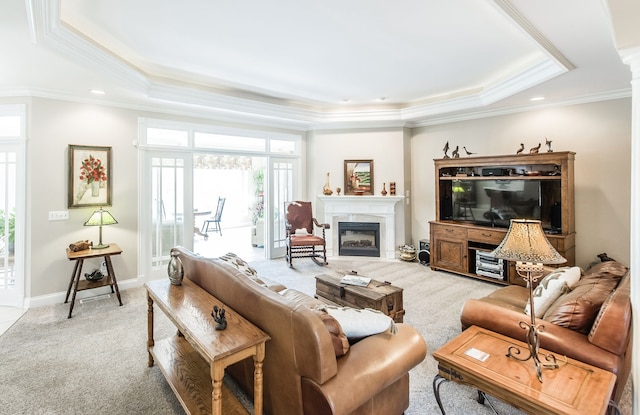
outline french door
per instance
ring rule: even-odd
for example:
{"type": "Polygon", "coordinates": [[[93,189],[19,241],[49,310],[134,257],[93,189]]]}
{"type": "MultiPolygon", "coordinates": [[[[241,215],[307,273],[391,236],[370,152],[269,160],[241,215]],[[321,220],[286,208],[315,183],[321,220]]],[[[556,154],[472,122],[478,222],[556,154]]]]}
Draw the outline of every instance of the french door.
{"type": "Polygon", "coordinates": [[[141,226],[140,250],[141,254],[140,265],[142,274],[147,280],[167,277],[166,271],[170,256],[170,249],[175,246],[183,246],[189,249],[193,249],[193,235],[194,223],[192,195],[192,191],[188,184],[192,183],[193,165],[191,152],[177,152],[147,151],[142,154],[142,196],[140,205],[139,222],[141,226]]]}
{"type": "Polygon", "coordinates": [[[269,258],[273,259],[285,256],[285,241],[286,237],[285,230],[285,203],[295,199],[300,193],[300,181],[297,167],[298,159],[279,158],[273,157],[270,160],[268,198],[269,202],[268,205],[270,209],[265,212],[272,220],[268,221],[269,249],[267,253],[269,258]]]}
{"type": "Polygon", "coordinates": [[[24,143],[0,143],[0,306],[24,307],[24,212],[25,200],[24,167],[25,163],[24,156],[24,143]]]}

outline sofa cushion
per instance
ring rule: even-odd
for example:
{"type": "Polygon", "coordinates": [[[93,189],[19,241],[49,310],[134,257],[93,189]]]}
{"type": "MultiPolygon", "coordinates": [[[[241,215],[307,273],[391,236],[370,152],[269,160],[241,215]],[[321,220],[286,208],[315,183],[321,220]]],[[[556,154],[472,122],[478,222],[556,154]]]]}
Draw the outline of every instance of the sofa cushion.
{"type": "Polygon", "coordinates": [[[613,261],[598,264],[587,271],[584,276],[580,279],[571,292],[560,297],[544,314],[543,319],[557,325],[569,328],[585,334],[589,332],[601,307],[626,273],[627,268],[613,261]]]}
{"type": "MultiPolygon", "coordinates": [[[[546,275],[537,285],[533,292],[533,300],[536,318],[542,318],[545,313],[552,304],[563,294],[567,293],[579,281],[581,274],[581,269],[578,267],[562,267],[546,275]]],[[[524,310],[525,314],[530,315],[530,304],[527,302],[524,310]]]]}
{"type": "Polygon", "coordinates": [[[232,266],[246,275],[256,283],[273,291],[279,292],[287,288],[283,285],[275,282],[263,277],[258,277],[258,272],[245,261],[239,257],[234,253],[230,252],[218,258],[218,259],[232,266]]]}
{"type": "Polygon", "coordinates": [[[250,277],[257,277],[258,273],[254,268],[250,267],[248,263],[239,257],[234,253],[229,252],[229,253],[219,257],[219,259],[231,265],[237,269],[241,271],[250,277]]]}
{"type": "Polygon", "coordinates": [[[353,342],[368,336],[384,332],[388,330],[392,333],[395,333],[396,328],[392,319],[380,311],[366,308],[362,309],[324,305],[317,308],[325,311],[336,319],[349,340],[353,342]]]}

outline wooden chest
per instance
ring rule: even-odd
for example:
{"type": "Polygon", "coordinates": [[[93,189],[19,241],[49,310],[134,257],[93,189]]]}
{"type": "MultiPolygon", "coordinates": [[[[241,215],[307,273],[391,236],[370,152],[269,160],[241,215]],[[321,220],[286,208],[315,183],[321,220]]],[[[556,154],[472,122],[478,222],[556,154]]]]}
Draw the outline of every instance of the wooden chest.
{"type": "Polygon", "coordinates": [[[372,279],[367,287],[358,286],[343,284],[340,281],[342,276],[323,275],[316,276],[316,297],[338,305],[347,306],[357,308],[368,308],[381,311],[392,318],[396,323],[402,323],[404,314],[402,295],[403,289],[392,285],[386,282],[377,281],[372,279]]]}

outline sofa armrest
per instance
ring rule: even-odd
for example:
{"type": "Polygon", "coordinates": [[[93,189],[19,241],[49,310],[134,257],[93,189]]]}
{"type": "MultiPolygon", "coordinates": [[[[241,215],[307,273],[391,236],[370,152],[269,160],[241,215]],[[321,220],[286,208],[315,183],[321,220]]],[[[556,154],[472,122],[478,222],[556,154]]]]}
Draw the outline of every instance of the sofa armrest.
{"type": "MultiPolygon", "coordinates": [[[[536,319],[537,324],[544,324],[544,329],[539,333],[540,347],[553,352],[559,361],[564,356],[602,368],[611,372],[616,373],[622,357],[601,348],[591,343],[586,335],[573,330],[550,323],[540,319],[536,319]]],[[[511,309],[483,300],[470,299],[464,303],[461,315],[461,322],[463,330],[473,325],[479,326],[521,341],[526,342],[527,331],[519,326],[520,321],[529,322],[530,317],[522,312],[511,309]]]]}
{"type": "Polygon", "coordinates": [[[302,378],[302,392],[305,414],[345,414],[350,413],[369,400],[379,392],[399,379],[426,358],[426,343],[420,334],[413,328],[404,324],[397,324],[397,334],[393,335],[387,332],[368,337],[352,345],[348,354],[338,359],[338,374],[321,385],[307,378],[302,378]]]}

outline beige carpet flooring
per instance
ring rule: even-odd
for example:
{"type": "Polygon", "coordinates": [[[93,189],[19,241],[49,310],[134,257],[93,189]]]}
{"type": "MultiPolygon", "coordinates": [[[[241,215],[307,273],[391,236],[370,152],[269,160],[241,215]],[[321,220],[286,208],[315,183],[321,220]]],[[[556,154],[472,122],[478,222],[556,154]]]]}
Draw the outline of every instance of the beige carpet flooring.
{"type": "MultiPolygon", "coordinates": [[[[73,319],[67,319],[68,304],[61,304],[31,309],[13,326],[0,336],[0,414],[159,414],[183,414],[182,408],[157,367],[147,368],[146,337],[146,299],[143,287],[123,291],[124,306],[119,307],[114,296],[75,305],[73,319]]],[[[284,260],[251,262],[260,274],[312,295],[315,291],[315,276],[327,272],[357,271],[362,275],[391,282],[404,289],[405,322],[419,330],[427,342],[428,357],[411,371],[409,415],[439,414],[432,390],[432,380],[438,369],[431,353],[458,334],[460,308],[467,298],[483,296],[496,289],[497,285],[441,272],[435,272],[417,263],[364,259],[336,259],[323,269],[307,259],[296,260],[294,269],[289,269],[284,260]]],[[[489,407],[476,402],[476,390],[447,381],[441,388],[441,396],[448,415],[493,414],[489,407]]],[[[156,312],[156,338],[173,335],[175,330],[169,321],[156,312]]],[[[631,386],[628,382],[621,408],[624,415],[631,415],[631,386]]],[[[490,397],[500,414],[522,414],[517,410],[490,397]]],[[[251,411],[251,401],[241,393],[237,393],[241,402],[251,411]]],[[[224,382],[232,390],[238,389],[231,380],[224,382]]]]}

